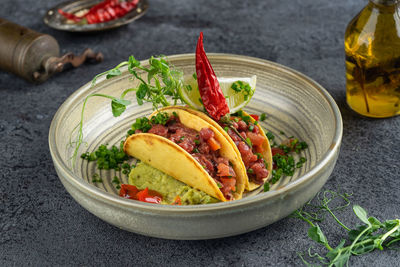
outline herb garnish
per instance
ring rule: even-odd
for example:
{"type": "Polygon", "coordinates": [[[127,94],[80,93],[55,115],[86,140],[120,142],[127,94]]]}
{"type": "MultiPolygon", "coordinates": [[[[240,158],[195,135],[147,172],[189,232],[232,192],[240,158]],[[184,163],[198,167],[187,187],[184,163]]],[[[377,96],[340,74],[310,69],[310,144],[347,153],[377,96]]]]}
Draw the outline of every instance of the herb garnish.
{"type": "MultiPolygon", "coordinates": [[[[343,224],[333,212],[341,210],[350,205],[349,194],[343,194],[328,190],[318,194],[314,200],[310,201],[302,208],[293,213],[292,217],[300,219],[306,222],[311,226],[308,231],[308,236],[317,243],[324,245],[328,252],[323,256],[317,253],[311,254],[311,248],[308,249],[308,257],[318,259],[320,264],[331,266],[347,266],[351,256],[365,254],[373,251],[376,249],[382,250],[385,248],[394,248],[394,244],[400,242],[400,219],[388,220],[382,222],[373,216],[368,217],[367,213],[363,208],[358,205],[353,205],[353,211],[363,225],[350,228],[343,224]],[[319,225],[317,223],[325,220],[325,214],[331,215],[336,222],[347,232],[347,238],[342,240],[336,247],[332,247],[319,225]],[[332,209],[329,205],[336,199],[341,199],[345,203],[332,209]],[[311,204],[315,201],[320,201],[317,205],[311,204]]],[[[305,253],[298,253],[303,262],[309,266],[315,266],[304,259],[305,253]]]]}
{"type": "Polygon", "coordinates": [[[268,131],[266,134],[267,137],[271,142],[275,137],[272,133],[268,131]]]}
{"type": "MultiPolygon", "coordinates": [[[[273,155],[273,160],[274,168],[272,171],[272,177],[269,183],[264,183],[264,192],[269,191],[271,184],[275,184],[280,180],[283,175],[289,176],[293,176],[296,168],[301,168],[306,161],[306,157],[300,157],[299,161],[296,164],[294,157],[289,153],[294,152],[298,154],[304,149],[308,148],[307,142],[300,142],[297,138],[293,138],[288,140],[284,141],[284,144],[279,145],[278,148],[281,149],[281,152],[278,152],[273,155]],[[289,145],[285,145],[289,142],[289,145]]],[[[271,141],[275,138],[273,134],[267,131],[267,136],[271,141]]],[[[271,146],[274,147],[274,145],[271,146]]]]}
{"type": "Polygon", "coordinates": [[[101,183],[104,181],[100,178],[99,174],[95,173],[94,173],[92,177],[92,183],[101,183]]]}
{"type": "Polygon", "coordinates": [[[84,100],[79,124],[75,127],[74,131],[78,130],[77,142],[70,141],[70,145],[75,144],[75,149],[72,158],[74,164],[80,145],[82,144],[83,136],[83,124],[84,112],[87,102],[90,98],[95,96],[99,97],[103,97],[111,99],[111,107],[114,117],[118,117],[125,111],[127,106],[132,103],[128,100],[124,99],[129,92],[136,92],[136,99],[138,104],[141,105],[145,102],[152,103],[154,110],[161,106],[168,106],[172,104],[167,99],[167,97],[171,97],[175,106],[180,99],[179,88],[183,87],[183,73],[175,69],[169,64],[164,56],[156,57],[152,56],[149,60],[150,67],[145,67],[141,65],[141,63],[132,56],[130,56],[128,61],[125,61],[119,64],[114,68],[95,76],[92,81],[92,86],[94,86],[98,77],[105,75],[107,80],[122,74],[120,68],[127,65],[129,73],[133,75],[133,77],[140,81],[140,85],[136,88],[125,89],[119,98],[103,94],[89,94],[84,100]],[[138,73],[138,71],[144,71],[147,75],[147,79],[143,79],[138,73]]]}
{"type": "Polygon", "coordinates": [[[121,170],[121,164],[128,159],[128,156],[124,153],[123,148],[123,143],[122,141],[119,148],[112,146],[109,150],[105,144],[101,145],[95,152],[90,154],[86,153],[82,154],[81,157],[90,161],[96,161],[98,169],[104,169],[106,170],[113,169],[117,171],[121,170]]]}
{"type": "Polygon", "coordinates": [[[242,92],[242,93],[244,96],[244,100],[248,100],[249,96],[252,96],[254,93],[254,91],[248,83],[241,81],[236,81],[231,85],[231,89],[235,91],[237,93],[242,92]]]}

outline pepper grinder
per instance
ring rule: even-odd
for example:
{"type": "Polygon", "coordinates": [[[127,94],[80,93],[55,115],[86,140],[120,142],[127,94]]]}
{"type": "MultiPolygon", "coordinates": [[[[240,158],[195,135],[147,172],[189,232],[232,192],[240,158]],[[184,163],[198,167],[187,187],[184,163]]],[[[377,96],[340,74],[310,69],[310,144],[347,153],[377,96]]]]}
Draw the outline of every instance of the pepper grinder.
{"type": "Polygon", "coordinates": [[[84,51],[81,55],[77,56],[72,53],[68,53],[60,57],[60,49],[57,40],[50,35],[37,32],[4,19],[0,18],[0,69],[13,73],[31,82],[40,83],[45,81],[54,74],[62,71],[65,65],[69,63],[74,67],[78,67],[87,60],[98,62],[102,62],[103,58],[102,53],[95,53],[89,48],[84,51]]]}

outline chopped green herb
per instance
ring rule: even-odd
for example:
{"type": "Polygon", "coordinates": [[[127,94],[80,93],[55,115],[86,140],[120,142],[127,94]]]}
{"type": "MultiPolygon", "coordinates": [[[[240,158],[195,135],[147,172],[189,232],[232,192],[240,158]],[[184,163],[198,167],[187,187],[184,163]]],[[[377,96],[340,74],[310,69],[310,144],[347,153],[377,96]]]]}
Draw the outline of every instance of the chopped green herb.
{"type": "Polygon", "coordinates": [[[254,93],[254,89],[252,89],[250,85],[248,83],[241,81],[236,81],[231,85],[231,89],[237,93],[241,92],[244,96],[244,99],[247,100],[250,95],[251,97],[254,93]]]}
{"type": "Polygon", "coordinates": [[[130,169],[130,165],[127,163],[123,163],[121,167],[124,169],[130,169]]]}
{"type": "Polygon", "coordinates": [[[135,123],[133,123],[131,128],[132,128],[133,132],[134,134],[136,130],[139,130],[145,133],[150,130],[152,126],[149,119],[145,117],[141,118],[137,118],[135,123]]]}
{"type": "Polygon", "coordinates": [[[245,124],[249,124],[251,121],[251,117],[249,116],[242,116],[242,120],[245,122],[247,123],[245,124]]]}
{"type": "Polygon", "coordinates": [[[199,153],[199,152],[198,148],[194,148],[192,152],[193,153],[199,153]]]}
{"type": "Polygon", "coordinates": [[[270,190],[270,186],[269,182],[266,182],[264,185],[264,192],[268,192],[270,190]]]}
{"type": "Polygon", "coordinates": [[[200,144],[200,140],[196,139],[195,138],[194,142],[197,146],[198,145],[200,144]]]}
{"type": "Polygon", "coordinates": [[[195,73],[193,73],[192,77],[196,80],[197,80],[197,74],[195,73]]]}
{"type": "Polygon", "coordinates": [[[281,136],[282,135],[286,135],[285,134],[283,131],[280,131],[281,136]]]}
{"type": "Polygon", "coordinates": [[[164,125],[168,122],[169,118],[169,114],[165,112],[160,112],[155,115],[151,117],[151,123],[154,124],[159,124],[164,125]]]}
{"type": "Polygon", "coordinates": [[[298,142],[300,143],[296,144],[295,148],[294,148],[296,153],[298,154],[303,150],[308,148],[308,144],[306,142],[302,141],[303,142],[298,142]]]}
{"type": "Polygon", "coordinates": [[[249,131],[253,131],[254,129],[254,125],[250,124],[249,127],[249,131]]]}
{"type": "Polygon", "coordinates": [[[120,181],[118,177],[116,176],[115,175],[112,181],[112,183],[119,185],[120,183],[120,181]]]}
{"type": "Polygon", "coordinates": [[[247,173],[252,174],[254,173],[253,169],[249,168],[248,170],[247,168],[247,173]]]}
{"type": "Polygon", "coordinates": [[[101,183],[104,181],[100,178],[99,174],[95,173],[94,175],[93,173],[92,179],[92,183],[101,183]]]}
{"type": "Polygon", "coordinates": [[[185,87],[187,91],[192,91],[192,86],[190,85],[186,85],[185,87]]]}
{"type": "Polygon", "coordinates": [[[262,121],[264,121],[266,118],[266,114],[264,113],[263,112],[260,116],[259,120],[262,121]]]}
{"type": "Polygon", "coordinates": [[[274,139],[275,137],[272,133],[268,131],[266,134],[267,137],[270,141],[274,139]]]}
{"type": "Polygon", "coordinates": [[[224,127],[224,129],[227,133],[229,129],[229,127],[224,127]]]}
{"type": "Polygon", "coordinates": [[[102,169],[109,170],[109,169],[120,170],[121,166],[122,163],[128,159],[128,156],[124,153],[123,148],[123,142],[121,142],[120,147],[120,149],[113,145],[109,150],[106,145],[100,145],[100,147],[94,152],[96,159],[96,164],[98,168],[98,169],[102,169]]]}
{"type": "Polygon", "coordinates": [[[83,153],[81,156],[82,159],[85,159],[89,161],[95,161],[97,159],[95,154],[93,151],[92,153],[86,152],[87,153],[83,153]]]}
{"type": "Polygon", "coordinates": [[[296,163],[296,168],[301,168],[306,161],[306,158],[302,157],[301,157],[299,161],[299,162],[296,163]]]}

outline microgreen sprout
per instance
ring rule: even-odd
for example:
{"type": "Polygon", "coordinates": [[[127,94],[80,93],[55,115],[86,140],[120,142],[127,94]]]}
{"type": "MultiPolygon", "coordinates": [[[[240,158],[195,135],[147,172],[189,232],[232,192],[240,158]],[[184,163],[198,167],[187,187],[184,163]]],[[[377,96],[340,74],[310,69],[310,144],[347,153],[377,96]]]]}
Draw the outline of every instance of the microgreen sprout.
{"type": "MultiPolygon", "coordinates": [[[[376,218],[368,215],[366,211],[359,205],[353,205],[353,212],[363,224],[363,225],[352,228],[348,227],[342,223],[334,213],[344,209],[350,205],[349,194],[327,190],[317,195],[315,199],[306,203],[306,205],[293,213],[292,217],[300,219],[306,222],[310,225],[308,232],[308,236],[314,241],[323,245],[329,251],[323,256],[317,253],[312,253],[309,247],[308,257],[318,260],[320,264],[331,266],[347,266],[352,255],[360,255],[368,253],[376,249],[382,250],[385,248],[393,248],[394,244],[400,241],[400,219],[388,220],[381,222],[376,218]],[[336,247],[332,247],[318,223],[324,221],[326,213],[331,215],[336,222],[347,232],[347,239],[343,239],[336,247]],[[344,203],[333,207],[329,205],[340,200],[344,203]],[[312,203],[319,202],[316,204],[312,203]]],[[[303,263],[309,266],[314,266],[304,258],[307,254],[303,253],[298,253],[303,263]]]]}
{"type": "Polygon", "coordinates": [[[164,56],[149,58],[149,67],[142,66],[141,63],[132,56],[130,56],[128,61],[124,61],[112,69],[97,75],[93,79],[91,85],[93,87],[100,76],[104,76],[108,79],[122,75],[120,68],[126,66],[128,67],[128,72],[136,79],[140,82],[139,86],[135,88],[130,88],[123,91],[119,98],[112,96],[103,94],[95,93],[88,95],[84,100],[81,112],[80,121],[73,131],[78,130],[77,139],[74,143],[71,139],[69,145],[75,145],[75,149],[72,158],[74,165],[78,152],[79,148],[83,141],[83,130],[84,110],[89,99],[93,97],[103,97],[111,100],[111,109],[114,117],[118,117],[125,111],[127,106],[131,104],[131,101],[125,99],[126,95],[131,92],[136,92],[136,99],[138,104],[142,105],[146,102],[152,103],[154,109],[157,109],[161,106],[168,106],[172,104],[166,99],[170,96],[175,106],[180,99],[179,88],[183,87],[183,73],[175,69],[169,64],[164,56]],[[147,73],[147,79],[142,78],[138,71],[147,73]]]}

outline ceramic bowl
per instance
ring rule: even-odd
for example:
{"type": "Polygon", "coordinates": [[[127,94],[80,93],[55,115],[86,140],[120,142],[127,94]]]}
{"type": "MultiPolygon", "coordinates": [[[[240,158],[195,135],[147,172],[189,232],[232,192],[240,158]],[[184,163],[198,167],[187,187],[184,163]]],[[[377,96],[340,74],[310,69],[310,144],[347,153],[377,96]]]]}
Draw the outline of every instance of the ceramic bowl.
{"type": "MultiPolygon", "coordinates": [[[[209,58],[218,77],[247,77],[257,74],[257,87],[256,92],[245,110],[254,114],[267,113],[267,118],[261,125],[275,135],[274,142],[278,143],[292,135],[307,142],[309,146],[300,156],[306,157],[307,161],[302,168],[297,169],[294,176],[283,178],[272,187],[270,191],[247,195],[243,199],[224,203],[190,206],[179,206],[150,204],[122,198],[118,196],[118,191],[112,181],[115,175],[119,176],[123,183],[127,183],[127,177],[121,173],[113,171],[98,171],[94,164],[80,159],[73,165],[71,159],[74,150],[69,144],[71,133],[79,121],[84,98],[94,92],[117,96],[125,89],[133,87],[137,84],[125,68],[122,75],[108,80],[103,77],[99,78],[96,85],[91,88],[89,82],[80,88],[65,101],[54,116],[49,132],[49,146],[55,168],[61,181],[72,197],[86,209],[103,220],[122,229],[145,235],[171,239],[209,239],[236,235],[264,227],[289,215],[314,196],[323,186],[332,172],[338,156],[342,137],[342,121],[340,112],[335,102],[328,92],[313,80],[294,70],[275,63],[260,59],[235,55],[210,53],[209,58]],[[103,183],[92,183],[92,176],[96,172],[103,178],[103,183]]],[[[117,145],[123,140],[128,129],[137,117],[148,115],[152,112],[151,105],[138,106],[132,94],[133,103],[124,114],[116,118],[112,116],[109,99],[93,97],[89,100],[84,115],[83,139],[86,145],[80,147],[79,155],[87,151],[93,151],[101,144],[117,145]]],[[[193,54],[168,56],[170,62],[189,76],[193,75],[195,58],[193,54]]],[[[148,65],[147,61],[143,61],[142,65],[148,65]]],[[[72,139],[77,138],[74,132],[72,139]]]]}

